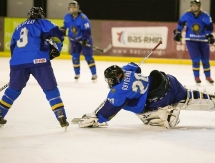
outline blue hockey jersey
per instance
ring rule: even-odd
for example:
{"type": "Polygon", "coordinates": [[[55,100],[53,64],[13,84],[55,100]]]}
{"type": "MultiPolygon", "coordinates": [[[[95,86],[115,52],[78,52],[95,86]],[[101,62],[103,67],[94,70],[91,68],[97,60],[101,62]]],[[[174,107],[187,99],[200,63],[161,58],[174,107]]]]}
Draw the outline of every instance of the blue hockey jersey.
{"type": "Polygon", "coordinates": [[[209,14],[203,11],[200,11],[200,13],[196,18],[195,16],[192,12],[188,11],[189,12],[185,12],[180,18],[178,22],[177,29],[181,31],[182,31],[185,25],[186,25],[186,35],[185,37],[194,41],[199,39],[202,40],[206,40],[205,34],[211,34],[213,30],[213,25],[212,20],[209,14]]]}
{"type": "Polygon", "coordinates": [[[123,108],[125,110],[130,111],[137,114],[142,112],[144,109],[146,101],[149,88],[149,78],[145,76],[143,76],[139,73],[135,73],[135,69],[129,65],[123,67],[124,72],[125,76],[121,83],[112,87],[110,90],[105,103],[99,111],[98,110],[97,116],[99,120],[100,123],[110,120],[113,117],[123,108]]]}
{"type": "Polygon", "coordinates": [[[68,27],[68,36],[74,39],[79,40],[89,39],[91,36],[91,25],[89,20],[87,16],[81,12],[80,12],[76,18],[75,18],[70,14],[69,13],[64,16],[64,23],[63,28],[67,29],[68,27]]]}
{"type": "Polygon", "coordinates": [[[51,39],[55,42],[57,46],[59,51],[61,51],[62,44],[63,40],[63,33],[59,30],[58,26],[52,23],[51,21],[44,19],[39,18],[37,21],[33,19],[29,19],[23,22],[17,26],[13,34],[10,45],[11,53],[10,67],[23,68],[32,67],[36,66],[50,62],[49,56],[50,46],[46,39],[51,39]]]}

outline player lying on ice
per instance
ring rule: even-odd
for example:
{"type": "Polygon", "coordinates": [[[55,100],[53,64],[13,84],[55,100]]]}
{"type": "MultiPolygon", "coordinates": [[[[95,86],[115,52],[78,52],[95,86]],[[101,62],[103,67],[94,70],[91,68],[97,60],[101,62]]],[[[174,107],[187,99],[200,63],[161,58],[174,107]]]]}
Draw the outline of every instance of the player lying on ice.
{"type": "Polygon", "coordinates": [[[108,124],[106,122],[110,120],[122,109],[133,112],[141,119],[143,123],[147,125],[158,126],[169,128],[176,126],[180,122],[179,117],[180,111],[181,109],[190,110],[205,110],[209,111],[215,110],[215,96],[202,92],[194,90],[189,90],[185,89],[179,81],[173,76],[157,70],[152,71],[149,76],[144,76],[141,74],[141,70],[139,66],[134,63],[130,63],[120,68],[119,66],[115,65],[108,67],[104,72],[105,79],[109,86],[110,90],[108,94],[107,99],[102,106],[97,109],[92,113],[86,114],[78,121],[79,127],[98,127],[103,126],[108,124]]]}

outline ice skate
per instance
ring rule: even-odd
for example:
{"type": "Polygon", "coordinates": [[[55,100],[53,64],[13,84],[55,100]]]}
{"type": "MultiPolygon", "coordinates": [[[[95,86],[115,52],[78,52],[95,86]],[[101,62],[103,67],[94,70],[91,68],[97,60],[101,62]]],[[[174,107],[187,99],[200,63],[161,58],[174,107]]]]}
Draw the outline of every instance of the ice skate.
{"type": "Polygon", "coordinates": [[[7,123],[7,119],[6,121],[4,118],[0,116],[0,127],[7,123]]]}
{"type": "Polygon", "coordinates": [[[97,82],[97,75],[95,74],[96,75],[92,75],[92,79],[93,83],[97,82]]]}
{"type": "Polygon", "coordinates": [[[75,80],[77,83],[80,77],[80,75],[75,75],[74,80],[75,78],[75,80]]]}
{"type": "Polygon", "coordinates": [[[212,83],[213,85],[214,81],[211,77],[206,77],[206,81],[210,83],[211,85],[212,83]]]}
{"type": "Polygon", "coordinates": [[[57,115],[58,113],[58,120],[62,128],[63,127],[65,129],[65,133],[67,130],[67,126],[68,128],[69,124],[66,120],[66,117],[64,116],[62,111],[58,111],[57,115]]]}
{"type": "Polygon", "coordinates": [[[199,83],[200,85],[201,81],[199,77],[195,77],[195,81],[198,85],[199,83]]]}

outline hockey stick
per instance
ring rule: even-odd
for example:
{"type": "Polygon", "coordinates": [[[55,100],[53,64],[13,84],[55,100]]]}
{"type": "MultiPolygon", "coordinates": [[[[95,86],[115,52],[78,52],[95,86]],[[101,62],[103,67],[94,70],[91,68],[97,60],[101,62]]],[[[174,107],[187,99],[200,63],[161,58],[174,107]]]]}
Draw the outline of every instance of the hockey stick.
{"type": "MultiPolygon", "coordinates": [[[[148,53],[146,57],[144,57],[144,59],[137,65],[139,66],[149,57],[160,44],[162,44],[162,43],[160,40],[157,45],[148,53]]],[[[101,107],[105,104],[106,100],[106,99],[92,112],[96,114],[98,110],[100,110],[101,107]]],[[[77,124],[81,118],[73,118],[71,122],[75,124],[77,124]]]]}
{"type": "Polygon", "coordinates": [[[208,40],[204,39],[205,40],[200,39],[196,39],[188,38],[184,38],[184,40],[192,41],[203,42],[208,42],[208,40]]]}
{"type": "MultiPolygon", "coordinates": [[[[86,46],[91,47],[95,50],[99,51],[103,53],[105,53],[111,49],[112,47],[112,43],[110,43],[106,48],[102,49],[98,47],[93,46],[89,44],[86,44],[86,46]]],[[[80,43],[81,45],[83,41],[79,41],[68,36],[67,36],[71,41],[75,41],[80,43]]]]}
{"type": "Polygon", "coordinates": [[[6,84],[2,87],[0,88],[0,92],[9,86],[9,83],[6,84]]]}

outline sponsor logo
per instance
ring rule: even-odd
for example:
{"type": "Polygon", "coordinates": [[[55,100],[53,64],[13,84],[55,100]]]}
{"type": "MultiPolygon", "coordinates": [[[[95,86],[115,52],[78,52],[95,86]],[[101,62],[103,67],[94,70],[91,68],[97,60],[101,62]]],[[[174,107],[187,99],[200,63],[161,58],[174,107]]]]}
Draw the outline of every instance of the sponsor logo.
{"type": "Polygon", "coordinates": [[[42,59],[37,59],[33,60],[34,64],[43,63],[47,62],[46,58],[40,58],[42,59]]]}
{"type": "Polygon", "coordinates": [[[113,27],[112,30],[112,42],[114,47],[133,48],[143,48],[150,49],[154,47],[159,41],[162,41],[162,44],[157,48],[160,49],[165,49],[167,44],[167,42],[168,28],[164,26],[160,27],[113,27]]]}

